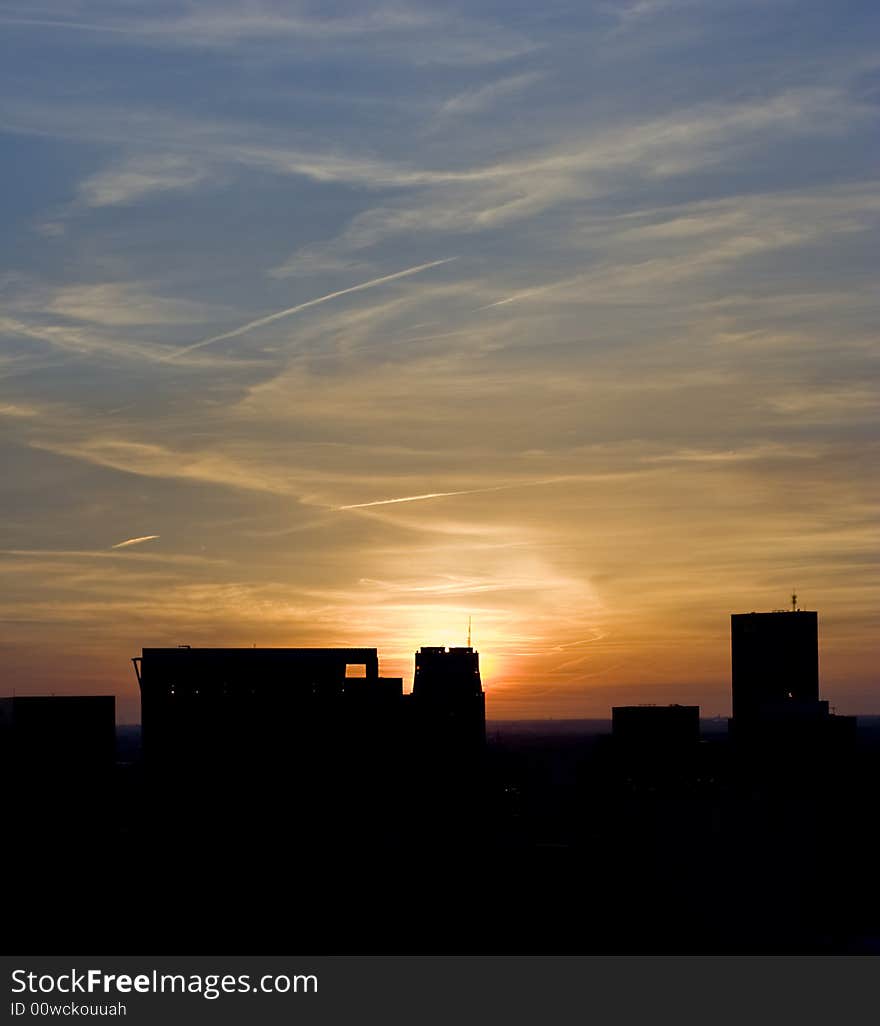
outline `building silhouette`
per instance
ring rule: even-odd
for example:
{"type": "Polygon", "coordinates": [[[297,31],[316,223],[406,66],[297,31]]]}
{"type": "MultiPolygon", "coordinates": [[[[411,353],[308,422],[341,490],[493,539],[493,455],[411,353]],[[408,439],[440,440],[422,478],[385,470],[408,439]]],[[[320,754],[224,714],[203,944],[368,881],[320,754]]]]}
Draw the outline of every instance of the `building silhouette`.
{"type": "Polygon", "coordinates": [[[194,845],[212,837],[230,848],[278,846],[327,847],[379,828],[380,823],[397,815],[400,792],[394,782],[402,763],[404,700],[402,679],[380,677],[375,648],[177,648],[145,648],[134,662],[141,693],[144,768],[148,802],[156,834],[199,836],[194,845]],[[203,812],[197,821],[190,812],[195,805],[203,812]]]}
{"type": "Polygon", "coordinates": [[[670,803],[681,806],[683,796],[693,794],[700,776],[701,756],[699,707],[678,705],[640,705],[612,707],[612,733],[605,746],[603,787],[607,798],[617,805],[616,813],[630,818],[630,822],[653,820],[655,825],[666,821],[670,813],[670,803]]]}
{"type": "Polygon", "coordinates": [[[743,931],[749,918],[774,916],[788,931],[788,939],[809,936],[820,922],[826,931],[839,930],[852,911],[835,891],[848,870],[839,857],[842,849],[853,852],[859,814],[853,800],[857,775],[857,718],[835,715],[819,694],[818,613],[797,609],[793,600],[793,610],[732,615],[731,620],[733,715],[729,725],[730,761],[722,809],[724,840],[731,867],[732,894],[743,931]]]}
{"type": "Polygon", "coordinates": [[[833,715],[828,702],[819,698],[818,612],[796,609],[792,610],[731,615],[732,719],[730,724],[732,736],[758,746],[763,740],[779,749],[786,744],[812,747],[823,744],[848,745],[855,742],[856,718],[833,715]]]}
{"type": "Polygon", "coordinates": [[[13,789],[14,869],[17,931],[34,938],[49,920],[64,939],[102,941],[111,922],[127,937],[161,943],[170,933],[190,952],[256,935],[277,947],[302,937],[331,953],[610,953],[845,951],[877,932],[878,906],[873,894],[880,727],[863,728],[854,754],[855,717],[836,716],[819,696],[817,614],[797,611],[732,616],[733,715],[730,734],[700,721],[696,705],[617,706],[608,734],[594,721],[497,726],[488,745],[479,655],[473,648],[422,647],[416,654],[412,693],[405,694],[402,679],[381,677],[377,649],[146,648],[134,662],[141,691],[144,760],[113,762],[113,698],[18,698],[0,701],[0,761],[13,789]],[[136,881],[137,899],[128,921],[119,912],[119,896],[136,881]],[[61,838],[65,873],[58,874],[61,838]]]}
{"type": "Polygon", "coordinates": [[[414,787],[411,804],[415,813],[414,824],[426,845],[460,844],[461,830],[472,831],[483,807],[483,777],[485,754],[485,696],[482,688],[478,652],[471,647],[423,647],[416,652],[409,722],[413,745],[410,762],[414,787]]]}
{"type": "Polygon", "coordinates": [[[612,707],[612,736],[617,744],[635,750],[662,751],[695,744],[700,737],[699,706],[669,705],[665,706],[639,705],[612,707]]]}
{"type": "Polygon", "coordinates": [[[818,639],[818,616],[815,611],[793,610],[759,613],[735,614],[731,616],[732,692],[733,717],[737,724],[779,714],[780,707],[792,711],[798,706],[814,706],[819,700],[818,639]]]}
{"type": "Polygon", "coordinates": [[[404,695],[402,679],[380,677],[376,648],[183,648],[145,648],[134,662],[141,693],[144,768],[156,819],[174,820],[176,832],[194,829],[188,811],[194,803],[211,812],[212,829],[229,834],[222,810],[234,802],[254,836],[274,833],[276,839],[296,832],[317,844],[369,835],[376,844],[400,835],[401,825],[437,816],[439,805],[460,812],[479,791],[478,776],[485,747],[485,709],[477,653],[472,649],[423,648],[416,654],[413,693],[404,695]],[[272,810],[286,804],[293,813],[281,822],[272,810]]]}
{"type": "Polygon", "coordinates": [[[471,647],[423,647],[416,652],[412,697],[419,723],[432,742],[464,755],[478,755],[485,743],[485,697],[482,687],[479,665],[479,654],[471,647]]]}
{"type": "Polygon", "coordinates": [[[272,756],[279,733],[300,746],[315,748],[323,731],[337,729],[345,709],[356,706],[362,714],[372,700],[384,707],[402,697],[402,681],[379,678],[377,649],[205,648],[182,646],[175,648],[144,648],[140,657],[133,660],[140,687],[144,756],[150,768],[207,758],[246,769],[272,756]]]}

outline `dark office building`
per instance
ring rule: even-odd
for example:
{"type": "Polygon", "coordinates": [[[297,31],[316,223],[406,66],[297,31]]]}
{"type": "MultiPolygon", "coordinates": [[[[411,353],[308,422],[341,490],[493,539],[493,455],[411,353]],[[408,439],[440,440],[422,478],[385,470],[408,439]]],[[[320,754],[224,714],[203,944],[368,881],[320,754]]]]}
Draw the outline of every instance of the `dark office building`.
{"type": "Polygon", "coordinates": [[[400,700],[402,682],[379,679],[376,649],[184,648],[144,648],[141,658],[133,660],[140,685],[144,752],[148,767],[186,757],[188,753],[214,750],[226,765],[241,764],[243,759],[271,757],[278,742],[287,747],[295,740],[314,748],[321,732],[338,728],[345,709],[351,705],[363,706],[362,694],[382,705],[400,700]]]}
{"type": "Polygon", "coordinates": [[[855,718],[831,716],[828,702],[819,699],[818,616],[815,611],[792,610],[764,613],[735,614],[731,616],[732,686],[733,728],[738,731],[761,727],[781,731],[787,728],[804,733],[819,729],[833,732],[835,737],[847,737],[855,731],[855,718]]]}
{"type": "Polygon", "coordinates": [[[634,749],[671,749],[696,744],[700,738],[699,706],[668,705],[664,706],[628,706],[612,708],[612,735],[616,744],[634,749]]]}
{"type": "Polygon", "coordinates": [[[360,790],[390,787],[394,773],[400,770],[404,698],[401,678],[379,678],[376,649],[213,649],[144,649],[141,659],[135,661],[140,686],[145,767],[151,782],[172,785],[178,794],[195,791],[221,797],[236,793],[269,802],[285,797],[300,813],[346,794],[352,802],[360,790]]]}
{"type": "Polygon", "coordinates": [[[612,707],[612,733],[607,751],[607,768],[612,774],[619,797],[628,792],[648,792],[657,794],[679,789],[696,778],[698,771],[697,761],[700,747],[699,706],[666,705],[612,707]]]}
{"type": "Polygon", "coordinates": [[[423,728],[430,726],[430,733],[433,740],[449,748],[450,752],[464,755],[468,752],[479,752],[485,743],[485,697],[482,687],[479,666],[479,654],[471,647],[450,648],[438,647],[422,647],[415,655],[415,670],[412,695],[418,721],[423,728]]]}
{"type": "Polygon", "coordinates": [[[793,703],[810,704],[818,701],[819,684],[818,669],[818,620],[816,611],[796,611],[738,614],[731,615],[733,719],[738,722],[772,714],[772,710],[781,706],[793,707],[793,703]]]}
{"type": "MultiPolygon", "coordinates": [[[[820,772],[823,759],[848,755],[855,747],[856,717],[832,715],[828,702],[819,698],[818,645],[818,617],[816,611],[793,610],[764,613],[735,614],[731,616],[732,672],[732,696],[733,716],[730,724],[732,737],[743,746],[742,751],[763,757],[773,752],[780,764],[806,774],[811,757],[819,759],[811,769],[820,772]]],[[[826,765],[825,772],[831,772],[834,767],[826,765]]]]}

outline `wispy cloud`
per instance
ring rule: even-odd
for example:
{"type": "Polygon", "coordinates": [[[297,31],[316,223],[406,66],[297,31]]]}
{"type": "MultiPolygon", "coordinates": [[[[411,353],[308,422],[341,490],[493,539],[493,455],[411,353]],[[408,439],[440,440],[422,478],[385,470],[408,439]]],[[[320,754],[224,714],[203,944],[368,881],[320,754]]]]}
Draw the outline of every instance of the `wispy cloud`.
{"type": "Polygon", "coordinates": [[[67,318],[115,327],[150,325],[186,324],[204,320],[208,310],[206,306],[182,299],[170,298],[156,294],[142,283],[132,282],[103,282],[63,287],[55,291],[44,307],[46,311],[67,318]]]}
{"type": "Polygon", "coordinates": [[[26,561],[33,560],[38,570],[42,561],[69,560],[113,560],[136,561],[140,563],[179,564],[185,566],[217,566],[225,564],[227,560],[204,556],[187,554],[144,552],[124,553],[114,551],[115,546],[109,549],[0,549],[0,556],[9,557],[17,564],[26,568],[35,566],[26,561]]]}
{"type": "Polygon", "coordinates": [[[108,336],[99,330],[71,325],[9,317],[0,315],[0,334],[42,342],[52,347],[82,356],[105,355],[124,360],[129,359],[137,361],[156,361],[163,353],[159,347],[148,346],[132,340],[122,339],[118,335],[108,336]]]}
{"type": "Polygon", "coordinates": [[[89,176],[81,182],[78,188],[78,199],[87,207],[96,208],[129,204],[155,193],[191,189],[204,182],[208,175],[207,167],[184,154],[147,154],[130,155],[115,166],[89,176]]]}
{"type": "Polygon", "coordinates": [[[457,13],[447,15],[440,10],[379,3],[361,4],[356,11],[317,15],[298,3],[279,6],[259,1],[246,4],[196,1],[156,13],[133,6],[127,9],[86,3],[73,17],[67,4],[50,4],[21,12],[11,11],[0,14],[0,23],[25,29],[54,29],[127,38],[129,44],[176,49],[215,50],[235,58],[244,53],[282,53],[286,59],[319,49],[333,53],[357,50],[363,60],[362,39],[371,39],[370,51],[376,58],[410,64],[476,66],[505,60],[528,51],[534,45],[524,36],[508,28],[457,13]]]}
{"type": "Polygon", "coordinates": [[[364,245],[363,237],[372,233],[378,239],[399,230],[479,230],[531,216],[575,198],[616,192],[623,169],[649,180],[671,178],[721,164],[767,141],[768,135],[782,133],[791,138],[830,138],[874,117],[872,107],[835,84],[827,86],[784,88],[758,100],[701,102],[652,117],[629,117],[621,125],[600,124],[587,131],[564,127],[553,142],[537,145],[528,138],[501,157],[482,158],[463,164],[460,158],[419,166],[406,157],[379,160],[374,153],[308,145],[279,145],[278,135],[258,125],[109,106],[75,106],[60,113],[57,104],[10,102],[0,124],[8,130],[110,142],[132,149],[132,131],[137,133],[135,152],[123,162],[84,180],[82,196],[89,202],[114,204],[157,189],[187,187],[202,179],[208,168],[239,167],[379,189],[435,190],[415,206],[402,202],[358,214],[347,231],[348,242],[364,245]],[[158,148],[162,156],[143,156],[158,148]]]}
{"type": "Polygon", "coordinates": [[[129,441],[118,438],[96,436],[72,441],[57,437],[34,440],[30,443],[32,447],[136,476],[213,484],[229,489],[261,492],[278,495],[297,496],[303,488],[302,475],[287,467],[281,474],[276,467],[237,459],[223,452],[202,451],[188,452],[153,443],[129,441]]]}
{"type": "Polygon", "coordinates": [[[33,418],[39,416],[39,411],[33,406],[16,403],[0,402],[0,416],[15,418],[33,418]]]}
{"type": "Polygon", "coordinates": [[[437,114],[443,117],[478,114],[490,109],[501,100],[519,93],[545,76],[539,72],[529,72],[503,78],[453,95],[441,104],[437,114]]]}
{"type": "Polygon", "coordinates": [[[387,673],[409,674],[415,646],[462,637],[471,612],[486,664],[492,716],[604,714],[612,694],[626,701],[695,701],[722,713],[729,687],[723,628],[729,609],[773,607],[795,582],[828,616],[822,659],[830,693],[844,684],[875,702],[869,610],[876,607],[876,262],[871,235],[880,220],[880,193],[874,181],[877,55],[863,3],[828,27],[786,3],[669,0],[448,7],[411,0],[322,5],[268,1],[6,0],[0,16],[9,45],[0,68],[0,127],[17,153],[0,250],[0,361],[4,530],[2,618],[15,621],[13,673],[49,690],[78,658],[82,678],[117,688],[133,644],[380,644],[387,673]],[[155,532],[111,544],[100,536],[108,523],[155,532]]]}

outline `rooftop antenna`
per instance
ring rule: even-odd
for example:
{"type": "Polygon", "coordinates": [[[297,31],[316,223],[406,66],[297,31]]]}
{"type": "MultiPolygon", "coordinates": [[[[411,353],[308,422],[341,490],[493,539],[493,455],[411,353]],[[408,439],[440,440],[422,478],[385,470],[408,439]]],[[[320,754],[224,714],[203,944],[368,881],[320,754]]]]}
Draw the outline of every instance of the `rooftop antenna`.
{"type": "Polygon", "coordinates": [[[467,646],[469,648],[473,647],[472,646],[472,617],[469,615],[468,620],[467,646]]]}
{"type": "Polygon", "coordinates": [[[793,590],[791,598],[792,606],[792,611],[794,612],[798,611],[797,608],[797,595],[793,590]]]}

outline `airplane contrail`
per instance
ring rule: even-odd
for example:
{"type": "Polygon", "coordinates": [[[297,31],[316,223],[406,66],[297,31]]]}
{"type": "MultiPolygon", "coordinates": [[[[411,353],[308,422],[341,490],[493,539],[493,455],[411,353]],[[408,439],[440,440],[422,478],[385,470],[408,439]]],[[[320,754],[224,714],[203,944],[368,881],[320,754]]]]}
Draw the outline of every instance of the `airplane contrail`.
{"type": "Polygon", "coordinates": [[[158,539],[160,535],[149,535],[132,538],[118,543],[111,546],[112,549],[118,549],[143,543],[152,540],[158,539]]]}
{"type": "Polygon", "coordinates": [[[578,277],[566,279],[541,286],[520,290],[507,297],[476,308],[476,312],[503,306],[515,302],[529,298],[566,285],[575,283],[581,280],[585,276],[578,276],[578,277]]]}
{"type": "Polygon", "coordinates": [[[410,502],[440,497],[464,495],[495,490],[494,488],[481,488],[477,489],[430,493],[372,501],[363,503],[351,504],[335,507],[337,511],[356,509],[391,504],[410,502]]]}
{"type": "Polygon", "coordinates": [[[165,358],[169,362],[189,352],[214,343],[239,336],[257,328],[292,315],[306,309],[345,295],[373,288],[391,281],[413,275],[449,262],[457,258],[451,257],[423,264],[387,275],[318,297],[297,305],[254,320],[229,331],[194,343],[177,350],[165,358]]]}
{"type": "Polygon", "coordinates": [[[344,505],[332,508],[336,511],[340,511],[365,508],[390,504],[404,503],[425,500],[442,497],[476,494],[562,483],[571,480],[571,475],[497,485],[465,490],[429,493],[344,505]]]}

